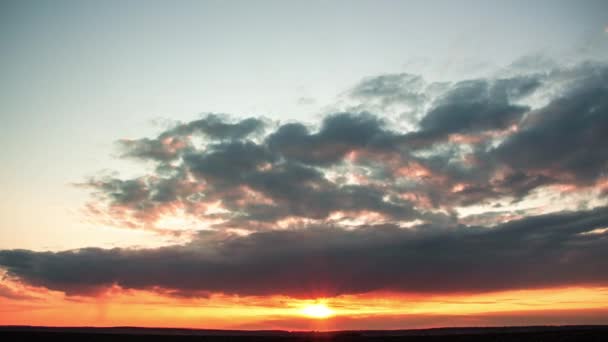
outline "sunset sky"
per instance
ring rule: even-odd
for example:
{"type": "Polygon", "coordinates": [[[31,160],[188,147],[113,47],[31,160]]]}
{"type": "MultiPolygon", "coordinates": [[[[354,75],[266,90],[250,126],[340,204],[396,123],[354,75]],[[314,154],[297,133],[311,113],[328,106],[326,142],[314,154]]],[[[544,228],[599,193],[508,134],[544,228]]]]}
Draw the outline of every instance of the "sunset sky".
{"type": "Polygon", "coordinates": [[[0,1],[0,157],[0,325],[189,327],[194,328],[320,330],[566,324],[608,324],[608,2],[604,0],[468,1],[0,1]]]}

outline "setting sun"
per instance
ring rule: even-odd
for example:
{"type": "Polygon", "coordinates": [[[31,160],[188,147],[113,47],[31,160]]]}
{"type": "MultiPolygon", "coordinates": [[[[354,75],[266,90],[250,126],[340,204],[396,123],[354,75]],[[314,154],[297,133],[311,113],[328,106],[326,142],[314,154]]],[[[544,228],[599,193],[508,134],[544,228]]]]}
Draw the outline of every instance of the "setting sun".
{"type": "Polygon", "coordinates": [[[246,339],[277,342],[329,340],[507,340],[608,341],[608,0],[517,0],[400,0],[317,1],[177,0],[0,0],[0,322],[0,340],[57,339],[126,341],[135,338],[157,341],[196,338],[211,342],[246,339]]]}
{"type": "Polygon", "coordinates": [[[302,309],[302,313],[306,316],[313,318],[321,319],[326,318],[333,315],[334,311],[332,310],[324,304],[320,303],[321,304],[316,304],[307,306],[302,309]]]}

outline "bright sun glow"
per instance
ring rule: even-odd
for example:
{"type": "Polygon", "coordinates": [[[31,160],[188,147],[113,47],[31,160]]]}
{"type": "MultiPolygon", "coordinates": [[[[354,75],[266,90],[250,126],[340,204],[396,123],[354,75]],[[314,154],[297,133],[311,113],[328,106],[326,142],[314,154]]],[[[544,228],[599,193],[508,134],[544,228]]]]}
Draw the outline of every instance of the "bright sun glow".
{"type": "Polygon", "coordinates": [[[332,310],[324,304],[313,304],[315,305],[310,305],[303,308],[302,311],[303,314],[309,317],[321,319],[326,318],[333,315],[334,311],[332,310]]]}

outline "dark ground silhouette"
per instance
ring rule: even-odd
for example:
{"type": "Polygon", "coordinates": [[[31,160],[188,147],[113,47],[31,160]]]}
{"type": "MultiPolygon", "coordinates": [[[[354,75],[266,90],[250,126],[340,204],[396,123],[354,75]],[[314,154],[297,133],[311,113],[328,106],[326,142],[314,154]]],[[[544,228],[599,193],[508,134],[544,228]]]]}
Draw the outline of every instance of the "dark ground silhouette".
{"type": "Polygon", "coordinates": [[[570,326],[518,327],[482,328],[451,328],[408,330],[376,330],[321,332],[294,332],[275,330],[254,331],[175,329],[118,327],[112,328],[89,328],[85,327],[63,328],[19,326],[5,326],[0,328],[0,338],[4,341],[19,341],[32,339],[36,341],[55,340],[66,341],[144,341],[148,342],[161,341],[329,341],[454,341],[608,341],[608,326],[570,326]]]}

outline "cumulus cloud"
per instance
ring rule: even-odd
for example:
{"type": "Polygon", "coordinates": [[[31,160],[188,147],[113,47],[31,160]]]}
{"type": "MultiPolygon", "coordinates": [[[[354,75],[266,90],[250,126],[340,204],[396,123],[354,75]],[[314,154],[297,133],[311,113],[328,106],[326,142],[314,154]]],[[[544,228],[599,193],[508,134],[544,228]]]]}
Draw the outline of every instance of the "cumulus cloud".
{"type": "Polygon", "coordinates": [[[587,183],[592,183],[608,171],[608,100],[608,68],[598,66],[587,69],[577,82],[572,82],[564,92],[551,101],[548,105],[533,112],[522,123],[518,134],[509,137],[493,151],[500,161],[514,169],[541,174],[556,181],[587,183]]]}
{"type": "Polygon", "coordinates": [[[341,112],[327,115],[317,126],[298,122],[279,124],[271,128],[264,119],[252,118],[232,122],[227,116],[209,114],[201,119],[171,127],[157,137],[120,141],[125,156],[157,162],[155,173],[133,179],[93,179],[88,182],[100,199],[93,208],[106,212],[133,227],[141,226],[152,227],[164,216],[181,209],[199,218],[214,219],[213,228],[274,229],[279,220],[314,222],[345,217],[368,221],[374,218],[384,223],[400,224],[417,220],[428,222],[455,220],[454,209],[460,206],[483,205],[490,201],[508,198],[519,201],[538,189],[550,186],[584,187],[597,186],[608,189],[606,178],[607,84],[607,67],[602,64],[585,63],[574,67],[553,68],[549,71],[515,71],[507,77],[466,80],[436,86],[427,83],[419,76],[407,74],[383,75],[366,79],[351,90],[350,96],[371,101],[398,102],[427,108],[412,130],[404,131],[381,113],[361,112],[341,112]],[[203,145],[193,143],[193,135],[204,139],[203,145]]]}
{"type": "Polygon", "coordinates": [[[263,120],[255,118],[248,118],[235,123],[227,121],[226,115],[212,114],[208,114],[199,120],[179,124],[172,128],[165,131],[156,138],[152,139],[148,138],[134,139],[136,140],[126,139],[119,141],[124,157],[132,157],[145,160],[164,161],[172,160],[192,148],[190,136],[197,135],[213,141],[239,140],[254,135],[262,133],[264,131],[266,124],[263,120]]]}
{"type": "Polygon", "coordinates": [[[269,124],[268,120],[257,118],[234,120],[216,113],[168,128],[155,137],[119,141],[123,157],[148,161],[156,167],[136,178],[96,177],[85,182],[95,195],[88,207],[93,217],[102,217],[121,227],[165,231],[165,218],[189,219],[188,230],[198,234],[189,244],[155,249],[86,249],[62,252],[0,251],[0,266],[29,283],[73,293],[93,292],[114,284],[129,288],[161,287],[181,293],[203,291],[248,294],[281,293],[291,295],[358,293],[382,289],[419,292],[460,292],[607,282],[599,270],[605,267],[606,215],[605,198],[608,193],[608,66],[596,62],[567,67],[552,65],[541,71],[517,67],[502,76],[438,84],[427,83],[419,76],[407,74],[385,75],[364,79],[348,95],[373,104],[362,109],[327,114],[318,124],[299,122],[269,124]],[[483,211],[494,203],[523,202],[539,190],[581,192],[597,189],[587,200],[602,204],[598,209],[549,213],[525,211],[483,211]],[[415,109],[417,118],[411,129],[403,129],[382,110],[398,103],[415,109]],[[473,215],[460,216],[460,208],[477,208],[473,215]]]}

